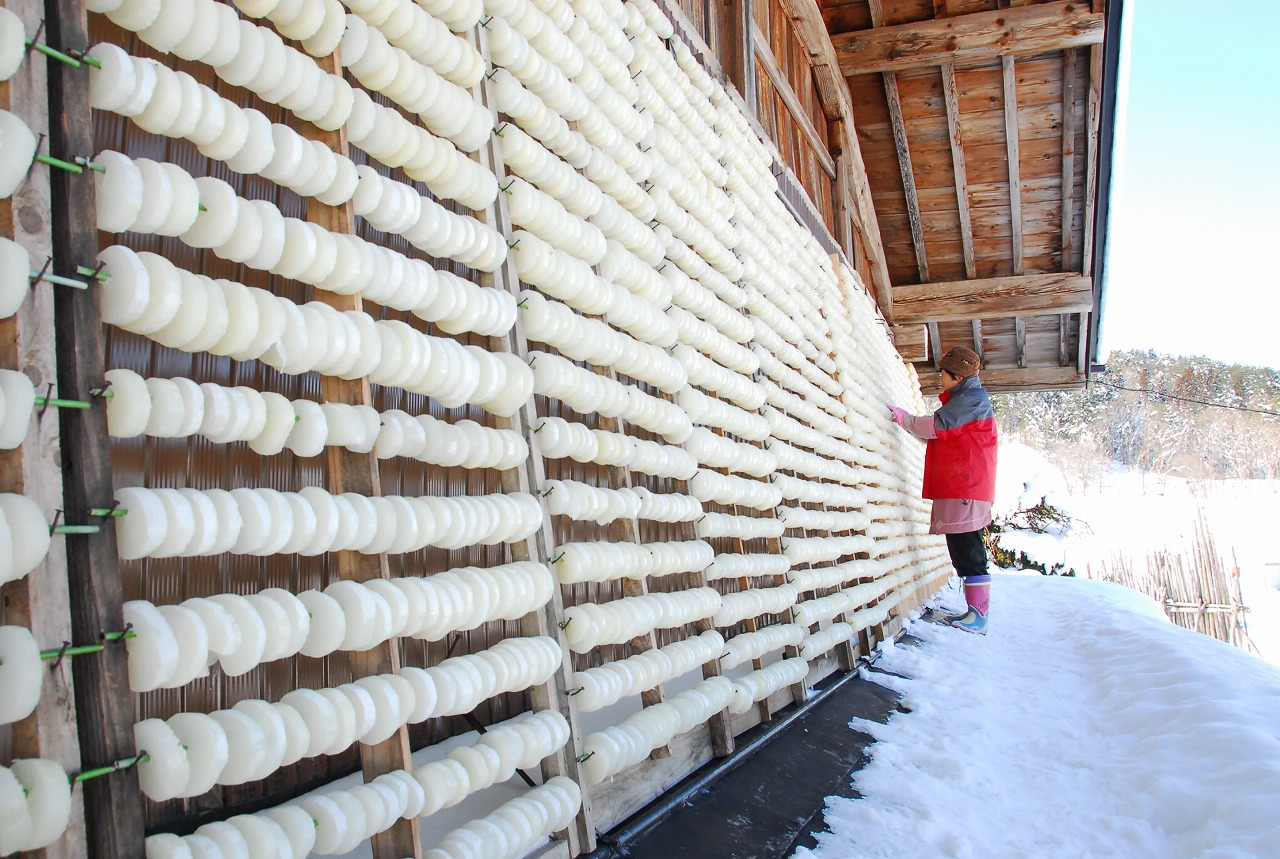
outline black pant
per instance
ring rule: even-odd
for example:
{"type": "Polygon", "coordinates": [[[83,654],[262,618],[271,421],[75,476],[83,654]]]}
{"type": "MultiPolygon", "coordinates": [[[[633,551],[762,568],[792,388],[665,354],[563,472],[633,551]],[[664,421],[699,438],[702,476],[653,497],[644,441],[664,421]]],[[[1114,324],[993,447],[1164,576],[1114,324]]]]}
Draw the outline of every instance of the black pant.
{"type": "Polygon", "coordinates": [[[983,539],[985,528],[970,532],[945,535],[949,553],[954,567],[961,577],[984,575],[988,574],[988,559],[983,539]]]}

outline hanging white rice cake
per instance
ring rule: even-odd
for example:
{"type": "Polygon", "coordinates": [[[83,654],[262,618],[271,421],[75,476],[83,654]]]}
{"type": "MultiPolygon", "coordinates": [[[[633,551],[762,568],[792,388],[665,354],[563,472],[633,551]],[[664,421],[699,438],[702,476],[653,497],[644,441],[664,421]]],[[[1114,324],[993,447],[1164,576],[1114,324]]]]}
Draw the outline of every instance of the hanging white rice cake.
{"type": "Polygon", "coordinates": [[[39,647],[28,628],[17,626],[0,626],[0,688],[6,690],[0,700],[0,724],[9,724],[25,718],[33,712],[40,699],[44,669],[39,647]]]}
{"type": "Polygon", "coordinates": [[[0,560],[0,583],[21,578],[33,570],[47,555],[50,539],[48,522],[37,504],[25,496],[0,492],[0,519],[4,520],[10,539],[10,550],[7,558],[0,560]],[[11,566],[6,569],[4,565],[6,559],[11,566]]]}

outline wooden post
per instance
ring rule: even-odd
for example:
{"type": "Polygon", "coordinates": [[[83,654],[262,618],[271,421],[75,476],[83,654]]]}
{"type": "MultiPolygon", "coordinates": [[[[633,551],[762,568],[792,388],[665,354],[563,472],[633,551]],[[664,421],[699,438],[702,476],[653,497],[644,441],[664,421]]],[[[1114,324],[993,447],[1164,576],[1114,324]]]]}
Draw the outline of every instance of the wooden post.
{"type": "MultiPolygon", "coordinates": [[[[356,453],[340,446],[331,445],[325,448],[328,464],[328,491],[334,494],[350,492],[368,497],[382,496],[378,459],[373,453],[356,453]]],[[[385,773],[414,768],[407,725],[402,725],[392,736],[377,744],[360,744],[360,761],[366,783],[385,773]]],[[[417,818],[406,820],[398,818],[390,828],[373,836],[372,842],[375,859],[421,858],[422,852],[417,818]]],[[[401,666],[400,641],[391,639],[371,649],[349,653],[350,666],[356,676],[398,673],[401,666]]],[[[337,569],[340,579],[360,582],[390,577],[386,554],[371,555],[353,551],[337,552],[337,569]]],[[[353,381],[324,375],[321,379],[321,393],[326,402],[365,406],[374,406],[370,383],[367,377],[353,381]]],[[[355,232],[355,218],[351,201],[334,208],[309,198],[306,202],[307,219],[332,232],[348,234],[355,232]]],[[[342,155],[350,154],[345,129],[327,133],[306,124],[303,129],[304,136],[321,141],[342,155]]],[[[317,289],[316,298],[340,311],[362,311],[361,295],[343,295],[317,289]]],[[[335,49],[332,55],[316,60],[323,71],[341,75],[340,49],[335,49]]]]}
{"type": "MultiPolygon", "coordinates": [[[[27,627],[41,646],[50,647],[73,639],[65,541],[55,537],[44,560],[23,579],[6,584],[0,592],[3,608],[0,622],[27,627]]],[[[71,772],[81,769],[72,664],[70,659],[47,666],[39,705],[30,716],[8,727],[10,750],[14,758],[42,758],[55,761],[71,772]]],[[[31,421],[25,438],[17,450],[0,451],[0,492],[21,494],[37,503],[48,522],[64,507],[57,413],[46,413],[31,421]]],[[[42,283],[35,285],[14,316],[0,321],[0,366],[27,373],[41,394],[56,380],[54,292],[63,288],[42,283]]],[[[49,172],[38,164],[14,196],[0,203],[0,234],[16,241],[39,264],[51,255],[52,234],[49,172]]],[[[30,50],[15,74],[0,87],[0,103],[39,133],[49,127],[46,60],[30,50]]],[[[42,851],[46,859],[72,859],[82,855],[85,841],[82,793],[75,790],[69,825],[62,838],[42,851]]],[[[23,21],[27,32],[33,32],[45,16],[44,3],[33,0],[11,0],[6,7],[23,21]]]]}
{"type": "Polygon", "coordinates": [[[723,10],[726,39],[724,59],[724,68],[731,84],[738,89],[744,100],[750,116],[759,117],[759,94],[756,78],[752,7],[752,0],[724,0],[723,10]]]}
{"type": "MultiPolygon", "coordinates": [[[[73,674],[82,768],[101,766],[134,754],[134,702],[128,681],[127,653],[124,647],[109,647],[73,674]]],[[[114,528],[106,527],[99,534],[65,540],[74,642],[95,642],[103,632],[121,629],[123,596],[114,528]]],[[[61,397],[82,399],[104,383],[104,340],[100,291],[65,289],[55,292],[54,307],[58,358],[57,387],[61,397]]],[[[64,511],[71,522],[83,521],[90,507],[110,506],[114,493],[104,407],[83,411],[64,410],[59,414],[64,473],[64,511]]],[[[135,768],[83,783],[87,855],[95,859],[138,856],[143,848],[145,810],[135,768]]],[[[98,250],[93,173],[50,172],[54,271],[66,272],[95,260],[98,250]]],[[[47,151],[67,159],[94,154],[87,70],[52,62],[48,68],[50,121],[47,151]]],[[[47,41],[62,48],[83,48],[89,44],[84,7],[80,0],[50,0],[45,8],[47,41]]]]}
{"type": "MultiPolygon", "coordinates": [[[[575,708],[570,707],[567,691],[572,670],[570,649],[560,622],[564,615],[563,595],[557,583],[550,602],[521,619],[521,629],[526,635],[545,636],[556,639],[563,655],[561,666],[549,681],[529,690],[533,709],[558,711],[570,725],[570,743],[543,759],[541,768],[544,780],[561,774],[581,785],[582,806],[565,835],[572,855],[590,852],[596,848],[596,831],[591,804],[591,789],[581,772],[578,761],[583,736],[575,708]]],[[[529,457],[523,465],[503,472],[503,487],[506,492],[533,492],[545,482],[543,458],[534,428],[538,418],[532,397],[512,418],[498,419],[497,426],[521,432],[529,445],[529,457]]],[[[544,514],[542,527],[527,539],[510,545],[514,559],[547,562],[554,539],[550,517],[544,514]]],[[[504,236],[508,234],[511,223],[505,196],[499,192],[494,203],[476,216],[504,236]]],[[[506,289],[514,296],[520,292],[520,282],[512,259],[510,255],[500,268],[482,279],[485,285],[506,289]]],[[[507,177],[496,135],[479,150],[479,162],[494,173],[500,183],[507,177]]],[[[498,348],[528,359],[528,345],[519,318],[507,336],[490,341],[498,348]]],[[[484,78],[477,87],[477,98],[490,112],[497,128],[496,99],[491,82],[484,78]]],[[[485,29],[477,26],[468,37],[469,42],[485,57],[489,56],[485,29]]]]}

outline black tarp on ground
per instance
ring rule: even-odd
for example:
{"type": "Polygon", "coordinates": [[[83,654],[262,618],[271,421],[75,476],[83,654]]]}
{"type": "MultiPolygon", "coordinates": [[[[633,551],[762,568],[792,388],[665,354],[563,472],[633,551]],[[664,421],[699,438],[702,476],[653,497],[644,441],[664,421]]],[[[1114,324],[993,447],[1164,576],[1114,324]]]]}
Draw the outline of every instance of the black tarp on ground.
{"type": "MultiPolygon", "coordinates": [[[[867,747],[875,741],[870,735],[849,728],[849,722],[856,717],[885,723],[898,708],[898,696],[890,688],[856,677],[843,684],[736,767],[697,793],[663,820],[636,839],[619,844],[611,855],[631,859],[784,859],[799,845],[812,846],[814,833],[825,830],[822,815],[826,796],[857,797],[850,777],[868,761],[867,747]]],[[[747,745],[762,729],[758,728],[738,738],[740,747],[747,745]]],[[[703,774],[698,771],[686,781],[691,783],[703,774]]],[[[774,718],[786,718],[785,709],[774,718]]]]}

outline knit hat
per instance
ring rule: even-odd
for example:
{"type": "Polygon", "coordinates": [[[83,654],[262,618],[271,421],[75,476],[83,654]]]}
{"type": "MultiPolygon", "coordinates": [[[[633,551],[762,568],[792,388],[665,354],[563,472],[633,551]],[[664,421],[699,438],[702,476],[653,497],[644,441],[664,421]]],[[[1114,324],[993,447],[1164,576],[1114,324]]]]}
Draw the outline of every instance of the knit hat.
{"type": "Polygon", "coordinates": [[[954,346],[947,351],[939,362],[940,369],[947,371],[960,378],[966,378],[977,374],[981,368],[981,358],[972,350],[963,346],[954,346]]]}

